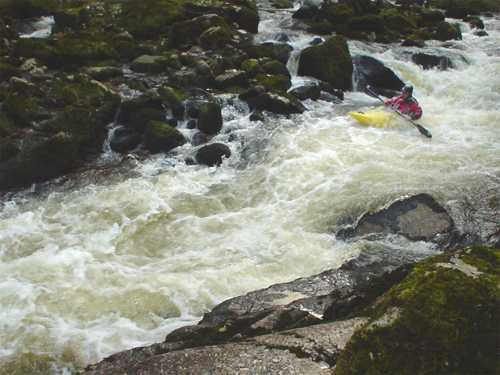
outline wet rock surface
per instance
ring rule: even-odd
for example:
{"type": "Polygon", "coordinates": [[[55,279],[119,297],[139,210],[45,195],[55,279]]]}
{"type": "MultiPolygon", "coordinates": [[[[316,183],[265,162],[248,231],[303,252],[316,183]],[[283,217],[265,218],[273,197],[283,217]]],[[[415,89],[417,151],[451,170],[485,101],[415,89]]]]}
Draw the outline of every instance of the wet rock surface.
{"type": "Polygon", "coordinates": [[[430,195],[424,194],[420,194],[415,196],[397,201],[393,203],[388,207],[374,213],[369,213],[365,214],[359,219],[354,227],[348,228],[340,231],[336,234],[340,238],[348,238],[373,234],[399,234],[412,240],[435,241],[441,243],[445,243],[451,239],[454,234],[455,229],[454,222],[445,209],[434,200],[430,195]]]}
{"type": "Polygon", "coordinates": [[[357,90],[364,91],[368,85],[373,90],[378,93],[390,97],[396,92],[400,91],[404,84],[402,80],[390,69],[386,67],[383,63],[373,57],[360,55],[353,57],[353,61],[355,73],[358,84],[357,90]]]}

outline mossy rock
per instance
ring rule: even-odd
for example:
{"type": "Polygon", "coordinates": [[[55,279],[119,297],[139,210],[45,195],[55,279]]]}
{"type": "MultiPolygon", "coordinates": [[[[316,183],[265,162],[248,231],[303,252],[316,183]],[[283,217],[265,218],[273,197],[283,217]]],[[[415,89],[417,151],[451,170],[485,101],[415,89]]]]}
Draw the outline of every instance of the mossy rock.
{"type": "Polygon", "coordinates": [[[259,61],[258,59],[250,58],[252,59],[247,59],[243,61],[240,67],[241,69],[242,70],[246,72],[248,76],[252,77],[261,72],[262,72],[259,61]]]}
{"type": "Polygon", "coordinates": [[[291,81],[289,76],[281,74],[274,75],[266,74],[258,74],[255,78],[255,84],[263,86],[267,91],[278,92],[286,92],[291,86],[291,81]]]}
{"type": "Polygon", "coordinates": [[[3,109],[6,113],[14,122],[18,127],[27,127],[31,125],[33,121],[39,120],[43,118],[43,110],[34,98],[28,94],[13,92],[6,97],[3,107],[3,109]]]}
{"type": "Polygon", "coordinates": [[[472,28],[474,28],[482,30],[485,28],[484,22],[478,17],[468,17],[464,20],[469,23],[472,28]]]}
{"type": "Polygon", "coordinates": [[[59,4],[57,0],[2,0],[0,3],[0,14],[7,15],[11,16],[15,18],[29,18],[36,17],[53,14],[53,12],[57,9],[59,4]]]}
{"type": "Polygon", "coordinates": [[[176,129],[164,122],[158,121],[150,121],[146,128],[144,138],[144,144],[147,149],[153,153],[167,152],[179,146],[182,146],[186,141],[183,135],[176,129]]]}
{"type": "Polygon", "coordinates": [[[205,31],[218,26],[223,29],[213,29],[209,35],[205,35],[204,40],[208,44],[210,34],[221,37],[227,39],[229,33],[231,35],[230,28],[224,18],[216,14],[207,14],[205,15],[181,22],[177,22],[173,24],[169,35],[169,46],[173,48],[178,48],[191,45],[198,42],[198,40],[205,31]]]}
{"type": "Polygon", "coordinates": [[[199,107],[198,124],[198,129],[206,134],[216,134],[222,129],[223,121],[220,105],[214,102],[208,102],[203,104],[199,107]]]}
{"type": "Polygon", "coordinates": [[[8,63],[0,62],[0,82],[5,81],[19,73],[18,69],[14,66],[8,63]]]}
{"type": "Polygon", "coordinates": [[[20,150],[17,144],[14,140],[7,138],[0,138],[0,162],[2,162],[13,158],[18,154],[20,150]]]}
{"type": "Polygon", "coordinates": [[[262,64],[262,71],[267,74],[276,75],[282,75],[290,77],[290,74],[286,65],[276,60],[272,60],[262,64]]]}
{"type": "Polygon", "coordinates": [[[498,373],[498,303],[500,296],[500,250],[475,246],[457,253],[437,256],[419,263],[405,280],[385,293],[368,312],[371,320],[353,336],[340,356],[336,365],[336,375],[353,374],[396,374],[400,375],[429,374],[451,375],[460,374],[477,374],[492,375],[498,373]]]}
{"type": "Polygon", "coordinates": [[[376,32],[377,33],[383,32],[385,29],[385,21],[381,16],[372,14],[368,14],[368,15],[352,17],[347,21],[346,26],[348,31],[376,32]]]}
{"type": "Polygon", "coordinates": [[[246,51],[250,58],[258,59],[263,58],[269,58],[273,60],[276,60],[284,64],[286,64],[288,60],[293,49],[289,44],[281,43],[264,43],[257,45],[248,47],[246,51]]]}
{"type": "Polygon", "coordinates": [[[323,10],[325,19],[334,24],[341,24],[347,22],[351,18],[355,16],[355,13],[352,7],[345,3],[330,3],[325,6],[323,10]]]}
{"type": "Polygon", "coordinates": [[[434,37],[438,40],[442,41],[453,40],[462,40],[462,35],[458,24],[451,24],[447,22],[442,22],[437,25],[434,37]]]}
{"type": "Polygon", "coordinates": [[[428,27],[435,26],[446,19],[444,15],[441,11],[435,10],[426,9],[422,9],[418,16],[416,20],[419,27],[428,27]]]}
{"type": "Polygon", "coordinates": [[[46,62],[50,65],[56,67],[63,67],[67,65],[73,65],[80,66],[95,62],[113,60],[117,60],[119,56],[115,49],[104,40],[95,40],[95,38],[91,36],[85,36],[83,35],[78,37],[66,37],[59,40],[55,45],[55,54],[54,58],[46,62]]]}
{"type": "Polygon", "coordinates": [[[168,63],[168,59],[164,56],[160,56],[142,55],[134,60],[131,65],[131,69],[136,72],[141,73],[146,73],[155,74],[160,73],[165,71],[168,63]]]}
{"type": "Polygon", "coordinates": [[[184,5],[188,2],[185,0],[151,0],[147,1],[139,0],[131,0],[124,3],[122,7],[121,22],[123,27],[136,37],[141,38],[151,38],[158,37],[159,35],[168,33],[172,24],[186,19],[184,5]]]}
{"type": "Polygon", "coordinates": [[[158,89],[158,93],[160,96],[163,103],[165,103],[168,108],[172,110],[174,117],[178,118],[182,118],[184,114],[184,107],[183,103],[187,98],[186,93],[179,89],[167,86],[163,86],[158,89]]]}
{"type": "Polygon", "coordinates": [[[3,113],[0,112],[0,137],[6,137],[10,135],[15,129],[14,125],[10,119],[3,113]]]}
{"type": "Polygon", "coordinates": [[[352,78],[353,66],[351,57],[346,40],[340,36],[336,36],[329,39],[324,43],[318,46],[309,47],[303,50],[300,56],[299,61],[298,74],[304,76],[312,76],[328,83],[335,88],[347,90],[351,88],[352,84],[352,78]]]}
{"type": "Polygon", "coordinates": [[[93,78],[100,81],[106,81],[115,78],[123,76],[123,72],[121,68],[116,67],[112,66],[104,66],[102,67],[90,67],[84,70],[86,73],[93,78]]]}
{"type": "Polygon", "coordinates": [[[398,10],[394,8],[386,8],[378,14],[382,17],[385,27],[392,30],[396,31],[400,33],[408,33],[417,27],[416,20],[411,17],[406,16],[398,10]]]}
{"type": "Polygon", "coordinates": [[[229,6],[224,10],[225,17],[228,21],[228,23],[235,23],[241,28],[249,32],[254,34],[258,32],[258,25],[260,20],[258,11],[256,3],[254,0],[233,0],[234,6],[229,6]]]}
{"type": "Polygon", "coordinates": [[[222,48],[232,43],[232,32],[229,27],[225,26],[213,26],[202,33],[199,39],[199,44],[205,49],[217,49],[222,48]]]}

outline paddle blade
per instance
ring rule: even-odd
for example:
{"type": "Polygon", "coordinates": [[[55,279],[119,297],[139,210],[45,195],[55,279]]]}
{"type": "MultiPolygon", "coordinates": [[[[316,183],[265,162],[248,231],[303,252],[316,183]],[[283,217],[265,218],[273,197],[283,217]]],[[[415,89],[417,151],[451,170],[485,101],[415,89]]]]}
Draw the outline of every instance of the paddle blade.
{"type": "Polygon", "coordinates": [[[432,134],[426,129],[420,125],[415,123],[414,124],[417,128],[421,134],[429,138],[432,138],[432,134]]]}

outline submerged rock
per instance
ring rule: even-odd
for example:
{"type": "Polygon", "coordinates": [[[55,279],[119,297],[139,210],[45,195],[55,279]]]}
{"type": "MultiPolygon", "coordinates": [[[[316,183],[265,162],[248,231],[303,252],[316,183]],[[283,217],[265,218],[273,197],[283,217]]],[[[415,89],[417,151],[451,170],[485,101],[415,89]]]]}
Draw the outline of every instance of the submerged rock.
{"type": "Polygon", "coordinates": [[[290,91],[290,94],[296,97],[300,100],[304,100],[309,99],[315,100],[319,99],[319,98],[321,94],[321,86],[318,84],[310,84],[308,85],[300,86],[295,88],[290,91]]]}
{"type": "Polygon", "coordinates": [[[441,243],[451,239],[455,230],[455,226],[453,220],[444,208],[440,205],[429,194],[421,194],[397,201],[386,207],[374,213],[366,213],[359,219],[354,227],[341,230],[337,234],[338,238],[347,238],[372,234],[387,234],[391,233],[401,235],[415,241],[437,241],[441,243]]]}
{"type": "Polygon", "coordinates": [[[439,56],[422,53],[417,53],[412,55],[412,61],[418,65],[422,66],[424,69],[428,69],[437,68],[440,70],[446,70],[450,68],[453,68],[453,64],[450,58],[446,56],[439,56]]]}

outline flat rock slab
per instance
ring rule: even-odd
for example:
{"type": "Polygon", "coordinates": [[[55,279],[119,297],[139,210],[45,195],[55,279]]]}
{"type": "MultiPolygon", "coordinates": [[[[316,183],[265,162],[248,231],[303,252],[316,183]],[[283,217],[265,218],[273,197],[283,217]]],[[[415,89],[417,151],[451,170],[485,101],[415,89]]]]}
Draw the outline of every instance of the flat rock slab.
{"type": "Polygon", "coordinates": [[[343,239],[359,236],[363,236],[371,234],[398,234],[415,241],[435,241],[442,242],[442,240],[451,236],[454,231],[455,227],[453,220],[445,209],[436,202],[434,198],[427,194],[420,194],[409,198],[396,201],[388,206],[374,213],[366,213],[360,218],[355,226],[341,230],[337,233],[337,237],[343,239]]]}
{"type": "Polygon", "coordinates": [[[163,344],[158,344],[148,348],[141,348],[142,355],[138,355],[137,350],[129,351],[128,358],[115,356],[114,361],[104,361],[87,369],[86,375],[139,374],[143,375],[178,374],[280,374],[321,375],[332,374],[332,369],[339,354],[355,331],[369,320],[366,318],[356,318],[348,320],[328,323],[271,334],[260,336],[244,341],[215,346],[208,346],[178,350],[173,347],[163,344]]]}

